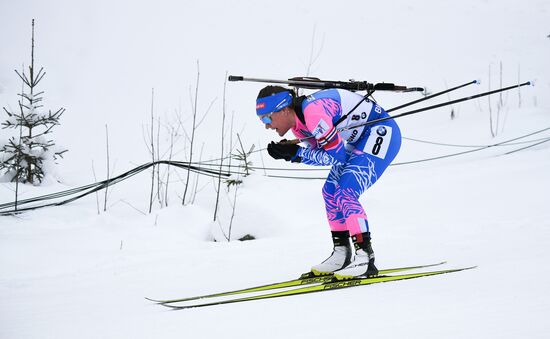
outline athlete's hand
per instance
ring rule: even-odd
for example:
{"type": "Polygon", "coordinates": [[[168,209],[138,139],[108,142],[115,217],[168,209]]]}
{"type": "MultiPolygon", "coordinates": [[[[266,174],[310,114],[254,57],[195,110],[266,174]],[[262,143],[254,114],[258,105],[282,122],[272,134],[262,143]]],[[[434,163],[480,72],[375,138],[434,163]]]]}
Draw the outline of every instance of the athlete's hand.
{"type": "Polygon", "coordinates": [[[300,162],[301,159],[298,157],[294,158],[300,147],[295,144],[276,143],[272,141],[267,147],[268,152],[271,157],[275,159],[283,159],[287,161],[300,162]]]}

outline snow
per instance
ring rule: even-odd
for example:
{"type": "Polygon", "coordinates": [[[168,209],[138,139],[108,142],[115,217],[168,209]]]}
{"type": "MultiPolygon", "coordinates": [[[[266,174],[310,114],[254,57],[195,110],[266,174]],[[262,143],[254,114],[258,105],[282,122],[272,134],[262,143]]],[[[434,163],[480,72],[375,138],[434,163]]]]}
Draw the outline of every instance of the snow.
{"type": "MultiPolygon", "coordinates": [[[[522,151],[505,154],[530,144],[504,145],[445,159],[392,167],[361,199],[368,213],[380,269],[446,261],[449,268],[477,265],[476,269],[452,274],[316,294],[173,312],[143,298],[176,298],[246,287],[294,278],[327,256],[332,248],[321,195],[322,180],[297,180],[268,177],[258,169],[239,186],[231,242],[223,240],[228,231],[234,190],[221,195],[220,224],[212,221],[215,199],[215,179],[200,178],[194,205],[181,206],[186,172],[172,169],[168,207],[160,209],[157,202],[149,215],[150,172],[144,172],[109,188],[107,211],[103,211],[103,191],[60,207],[40,209],[13,217],[0,217],[0,338],[82,338],[223,337],[302,338],[369,336],[376,338],[408,337],[413,338],[545,338],[550,328],[549,266],[550,212],[548,208],[550,141],[522,151]],[[235,241],[248,233],[258,238],[253,241],[235,241]]],[[[105,125],[108,125],[112,177],[151,160],[141,131],[150,129],[151,88],[155,87],[155,113],[166,125],[180,111],[182,124],[189,127],[199,59],[200,76],[198,110],[202,115],[214,99],[211,111],[197,131],[196,156],[204,142],[203,160],[219,158],[219,135],[225,74],[282,79],[311,72],[310,76],[338,80],[355,79],[427,87],[432,93],[477,78],[483,82],[427,103],[433,104],[499,87],[501,60],[504,86],[530,80],[537,82],[518,91],[505,92],[497,136],[491,137],[487,97],[452,106],[457,116],[451,121],[449,106],[398,120],[405,137],[461,145],[492,145],[550,127],[548,1],[442,1],[370,3],[353,1],[342,4],[320,1],[262,3],[251,1],[219,2],[78,2],[58,0],[53,2],[25,1],[0,5],[3,33],[0,37],[0,106],[15,107],[20,84],[13,71],[30,57],[30,19],[36,18],[35,67],[43,66],[47,73],[40,85],[44,93],[44,109],[67,107],[51,138],[70,149],[42,186],[20,185],[20,200],[93,183],[92,163],[99,181],[106,177],[105,125]],[[323,46],[316,63],[308,66],[313,30],[317,46],[323,46]]],[[[226,114],[234,113],[234,133],[240,133],[246,150],[254,143],[257,149],[278,138],[273,132],[264,130],[253,113],[253,103],[261,84],[227,83],[226,114]]],[[[405,162],[469,150],[405,140],[396,162],[405,162]]],[[[255,166],[291,168],[291,172],[268,171],[272,175],[323,177],[324,171],[296,171],[306,166],[272,161],[264,151],[251,157],[255,166]]],[[[381,106],[389,108],[419,97],[415,94],[374,94],[381,106]]],[[[0,203],[13,201],[15,185],[4,181],[0,185],[0,203]]],[[[185,161],[188,144],[183,135],[175,145],[173,160],[185,161]]],[[[161,151],[169,150],[169,129],[162,125],[161,151]]],[[[514,142],[550,138],[549,130],[514,142]]],[[[499,95],[490,97],[494,118],[499,95]]],[[[7,139],[8,130],[0,130],[0,139],[7,139]]]]}

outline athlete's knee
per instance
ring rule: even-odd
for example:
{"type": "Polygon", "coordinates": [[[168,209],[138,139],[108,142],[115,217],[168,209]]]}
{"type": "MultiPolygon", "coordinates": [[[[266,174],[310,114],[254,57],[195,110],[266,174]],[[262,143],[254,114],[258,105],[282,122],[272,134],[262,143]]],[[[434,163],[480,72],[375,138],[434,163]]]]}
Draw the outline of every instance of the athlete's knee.
{"type": "Polygon", "coordinates": [[[361,206],[360,205],[358,200],[360,193],[351,188],[344,188],[338,187],[335,192],[334,196],[337,206],[343,211],[350,209],[355,209],[357,205],[361,206]]]}

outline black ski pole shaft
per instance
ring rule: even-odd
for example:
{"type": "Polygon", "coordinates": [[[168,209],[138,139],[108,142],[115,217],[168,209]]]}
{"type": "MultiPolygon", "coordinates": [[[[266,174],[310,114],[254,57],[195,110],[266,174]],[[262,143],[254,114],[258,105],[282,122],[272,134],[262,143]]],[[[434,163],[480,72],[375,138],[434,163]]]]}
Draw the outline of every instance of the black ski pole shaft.
{"type": "Polygon", "coordinates": [[[386,111],[388,113],[417,103],[428,100],[433,98],[456,90],[470,85],[478,83],[477,79],[472,81],[449,89],[429,95],[425,97],[405,104],[392,108],[386,111]]]}
{"type": "MultiPolygon", "coordinates": [[[[475,95],[458,99],[444,103],[434,105],[403,113],[393,116],[373,120],[362,124],[340,128],[336,130],[341,131],[352,129],[358,127],[370,125],[389,120],[430,110],[461,102],[470,100],[489,95],[517,88],[531,84],[531,82],[527,82],[487,92],[482,93],[475,95]]],[[[296,143],[303,142],[314,137],[305,137],[307,138],[298,139],[287,141],[287,143],[296,143]]],[[[474,83],[472,82],[468,84],[474,83]]]]}
{"type": "Polygon", "coordinates": [[[418,109],[403,113],[393,116],[377,119],[359,125],[346,127],[346,128],[339,129],[339,131],[346,130],[362,126],[372,125],[381,122],[397,118],[414,114],[421,112],[426,111],[445,106],[450,105],[461,102],[470,100],[489,95],[521,87],[526,85],[530,85],[532,83],[528,81],[528,82],[523,83],[487,92],[482,93],[475,95],[458,99],[444,103],[439,104],[426,107],[418,109]]]}

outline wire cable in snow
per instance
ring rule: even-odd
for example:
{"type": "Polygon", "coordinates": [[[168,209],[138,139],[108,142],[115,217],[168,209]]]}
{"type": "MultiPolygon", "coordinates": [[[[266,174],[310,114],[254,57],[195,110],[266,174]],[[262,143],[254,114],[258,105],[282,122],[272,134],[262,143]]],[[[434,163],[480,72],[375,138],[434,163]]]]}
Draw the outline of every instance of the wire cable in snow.
{"type": "Polygon", "coordinates": [[[229,177],[232,173],[210,170],[212,169],[192,165],[186,162],[174,161],[167,161],[163,160],[144,164],[110,179],[64,191],[54,193],[32,198],[17,201],[17,209],[15,209],[16,203],[12,202],[0,204],[0,210],[8,208],[15,208],[10,210],[0,211],[0,216],[5,215],[13,215],[11,214],[52,206],[58,206],[66,204],[103,189],[107,187],[112,186],[137,174],[153,166],[163,164],[185,169],[197,173],[208,176],[217,178],[220,176],[229,177]],[[72,196],[72,197],[65,200],[39,205],[21,208],[18,206],[27,205],[33,203],[57,199],[72,196]]]}
{"type": "Polygon", "coordinates": [[[524,147],[505,153],[505,155],[507,155],[524,150],[541,144],[546,142],[550,141],[550,137],[544,140],[528,146],[524,147]]]}
{"type": "MultiPolygon", "coordinates": [[[[214,166],[219,168],[221,164],[211,164],[204,162],[197,162],[193,163],[177,161],[167,161],[163,160],[144,164],[113,178],[95,183],[63,191],[18,201],[17,206],[27,205],[33,203],[73,196],[68,199],[56,202],[40,205],[14,209],[4,211],[0,211],[0,216],[7,215],[52,206],[58,206],[66,204],[103,189],[118,183],[131,177],[153,166],[163,164],[185,169],[197,173],[208,176],[217,178],[220,176],[229,177],[235,174],[243,175],[243,173],[230,170],[235,167],[242,169],[243,165],[221,165],[227,169],[225,172],[208,168],[214,166]]],[[[507,155],[521,151],[544,143],[550,141],[550,137],[515,143],[512,142],[549,130],[549,127],[543,129],[521,136],[494,144],[480,146],[470,150],[435,157],[391,164],[390,166],[406,165],[430,161],[452,157],[475,152],[498,146],[507,146],[528,143],[534,143],[532,144],[503,154],[507,155]]],[[[296,168],[292,169],[284,168],[249,167],[249,169],[260,169],[274,171],[328,171],[329,167],[312,169],[296,168]]],[[[323,180],[327,178],[323,177],[307,177],[272,175],[268,174],[264,176],[275,178],[310,180],[323,180]]],[[[0,204],[0,210],[15,207],[15,202],[0,204]]],[[[460,147],[473,147],[473,145],[460,145],[460,147]]],[[[447,147],[453,144],[446,144],[447,147]]],[[[256,151],[262,151],[264,148],[256,151]]]]}
{"type": "MultiPolygon", "coordinates": [[[[543,129],[514,138],[497,143],[486,145],[482,145],[478,146],[474,149],[466,151],[448,154],[434,157],[390,164],[390,166],[396,166],[414,164],[448,158],[481,151],[489,148],[503,146],[507,146],[534,142],[536,143],[510,152],[504,153],[505,155],[520,151],[550,141],[550,137],[515,143],[513,142],[521,139],[540,133],[550,130],[550,126],[543,129]]],[[[269,177],[293,179],[319,179],[323,180],[327,178],[319,177],[308,177],[290,176],[270,175],[266,175],[269,177]]],[[[320,169],[310,169],[313,171],[328,171],[327,167],[320,169]]],[[[285,169],[289,171],[295,171],[295,169],[285,169]]],[[[284,169],[274,169],[277,170],[286,170],[284,169]]],[[[465,147],[467,145],[461,145],[465,147]]],[[[472,147],[471,145],[466,147],[472,147]]]]}
{"type": "MultiPolygon", "coordinates": [[[[470,148],[475,148],[486,147],[490,145],[474,145],[454,144],[437,142],[418,139],[413,138],[403,137],[402,139],[416,142],[435,145],[451,147],[470,148]]],[[[506,143],[495,146],[506,146],[524,144],[546,140],[546,138],[541,138],[539,139],[531,140],[514,143],[506,143]]]]}
{"type": "MultiPolygon", "coordinates": [[[[525,135],[504,141],[498,143],[487,145],[470,150],[466,151],[449,154],[440,156],[423,159],[411,161],[392,164],[396,166],[399,165],[405,165],[410,164],[430,161],[442,159],[461,155],[480,151],[488,148],[505,145],[517,140],[531,136],[535,134],[541,133],[545,131],[550,130],[550,127],[536,131],[525,135]]],[[[521,148],[524,149],[535,145],[532,145],[527,147],[521,148]]],[[[542,143],[541,141],[536,144],[542,143]]],[[[542,142],[549,141],[546,140],[542,142]]],[[[507,154],[509,153],[504,153],[507,154]]]]}

